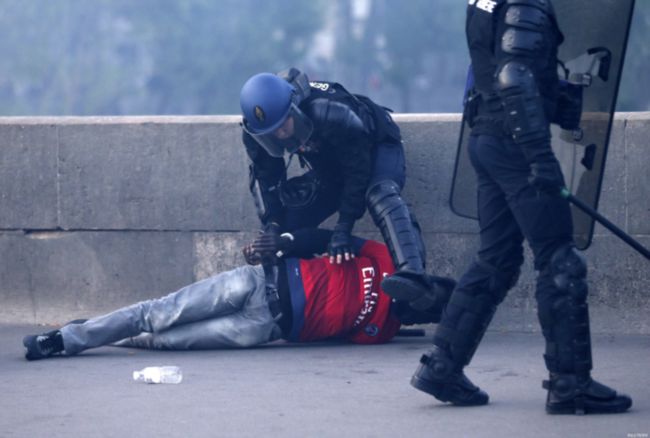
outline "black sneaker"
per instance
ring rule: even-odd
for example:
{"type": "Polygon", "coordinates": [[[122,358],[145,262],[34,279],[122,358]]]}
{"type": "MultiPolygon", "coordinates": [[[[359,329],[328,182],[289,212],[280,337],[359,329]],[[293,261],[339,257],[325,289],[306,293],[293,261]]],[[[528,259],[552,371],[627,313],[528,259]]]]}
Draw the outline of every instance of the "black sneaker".
{"type": "Polygon", "coordinates": [[[581,381],[573,374],[552,374],[549,380],[543,382],[543,387],[548,390],[546,409],[547,414],[574,414],[578,415],[593,414],[621,413],[626,411],[632,406],[632,399],[627,395],[619,394],[611,388],[594,380],[590,377],[581,381]]]}
{"type": "Polygon", "coordinates": [[[35,360],[47,358],[64,350],[62,336],[59,330],[49,332],[39,335],[32,335],[26,336],[23,340],[23,344],[26,348],[25,358],[28,360],[35,360]]]}
{"type": "Polygon", "coordinates": [[[423,355],[420,360],[420,365],[414,374],[411,379],[411,385],[416,388],[435,397],[437,399],[443,402],[449,402],[458,406],[479,406],[487,404],[489,400],[488,394],[472,383],[465,375],[462,371],[451,371],[450,363],[444,356],[439,348],[435,347],[429,353],[429,355],[423,355]]]}

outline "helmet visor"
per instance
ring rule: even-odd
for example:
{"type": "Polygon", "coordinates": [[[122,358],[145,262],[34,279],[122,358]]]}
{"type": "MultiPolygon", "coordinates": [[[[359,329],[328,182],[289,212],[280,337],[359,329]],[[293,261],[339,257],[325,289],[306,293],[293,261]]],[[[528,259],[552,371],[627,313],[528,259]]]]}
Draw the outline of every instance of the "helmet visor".
{"type": "Polygon", "coordinates": [[[313,125],[311,121],[295,104],[291,104],[290,110],[280,127],[271,132],[263,134],[255,134],[249,128],[245,119],[242,128],[250,135],[273,157],[283,157],[285,151],[292,153],[296,152],[301,146],[305,145],[311,136],[313,131],[313,125]]]}

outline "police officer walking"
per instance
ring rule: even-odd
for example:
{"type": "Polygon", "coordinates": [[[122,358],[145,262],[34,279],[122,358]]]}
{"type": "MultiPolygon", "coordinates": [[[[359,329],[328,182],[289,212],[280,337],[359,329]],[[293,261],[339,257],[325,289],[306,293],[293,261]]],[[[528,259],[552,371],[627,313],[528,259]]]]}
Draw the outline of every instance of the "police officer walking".
{"type": "Polygon", "coordinates": [[[241,89],[240,102],[243,115],[243,143],[252,162],[250,169],[250,186],[264,230],[268,233],[289,232],[300,228],[316,226],[338,211],[338,218],[328,248],[331,263],[341,263],[354,257],[351,233],[355,223],[368,208],[388,247],[397,272],[382,281],[382,290],[407,302],[422,311],[436,304],[436,295],[445,290],[432,283],[425,274],[425,250],[417,222],[400,194],[405,182],[405,160],[400,131],[387,110],[366,97],[348,92],[341,84],[333,82],[310,82],[304,73],[293,68],[279,74],[263,73],[252,76],[241,89]],[[287,164],[284,159],[285,154],[297,157],[305,171],[304,175],[287,179],[287,164]]]}
{"type": "Polygon", "coordinates": [[[580,91],[560,81],[557,74],[558,46],[564,41],[550,0],[470,0],[467,12],[466,33],[472,64],[474,87],[467,100],[465,116],[472,128],[469,149],[470,158],[478,178],[478,199],[480,234],[480,248],[476,259],[459,281],[434,336],[433,348],[423,356],[411,382],[413,386],[443,401],[459,405],[484,405],[490,398],[466,377],[463,370],[472,358],[499,304],[517,281],[523,259],[523,239],[527,240],[534,255],[534,265],[538,273],[536,288],[539,320],[546,343],[544,358],[550,377],[543,385],[548,391],[546,410],[552,414],[614,413],[626,411],[633,404],[631,399],[592,379],[590,373],[592,366],[585,259],[574,247],[572,219],[568,202],[558,195],[564,184],[561,168],[551,148],[550,123],[557,123],[565,129],[574,129],[579,125],[581,102],[576,97],[580,91]]]}

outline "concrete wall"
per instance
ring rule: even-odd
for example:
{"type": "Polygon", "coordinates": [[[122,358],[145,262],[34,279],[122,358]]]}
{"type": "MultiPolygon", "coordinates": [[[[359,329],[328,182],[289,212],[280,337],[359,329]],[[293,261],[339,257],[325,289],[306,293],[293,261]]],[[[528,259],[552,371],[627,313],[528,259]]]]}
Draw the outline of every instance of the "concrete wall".
{"type": "MultiPolygon", "coordinates": [[[[239,117],[0,118],[0,322],[54,323],[93,314],[165,293],[211,274],[244,263],[238,248],[255,233],[257,218],[247,190],[247,158],[240,142],[239,117]]],[[[477,246],[477,223],[453,215],[448,203],[459,124],[459,115],[397,115],[407,149],[408,180],[404,196],[411,203],[421,223],[428,248],[429,266],[440,274],[458,276],[467,266],[477,246]]],[[[649,263],[598,225],[592,247],[586,252],[589,261],[593,328],[597,332],[649,333],[649,263]]],[[[650,129],[650,113],[618,114],[614,127],[600,211],[646,245],[650,247],[650,149],[647,140],[650,129]]],[[[500,308],[492,328],[496,330],[538,330],[533,295],[533,274],[528,261],[525,275],[500,308]]],[[[367,216],[356,228],[363,236],[380,238],[367,216]]]]}

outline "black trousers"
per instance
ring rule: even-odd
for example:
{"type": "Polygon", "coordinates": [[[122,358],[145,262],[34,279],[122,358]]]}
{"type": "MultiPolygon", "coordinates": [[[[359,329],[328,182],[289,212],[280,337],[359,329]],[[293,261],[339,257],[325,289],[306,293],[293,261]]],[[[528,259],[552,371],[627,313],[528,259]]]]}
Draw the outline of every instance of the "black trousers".
{"type": "Polygon", "coordinates": [[[478,205],[481,245],[478,255],[480,259],[495,265],[509,264],[521,259],[523,238],[527,240],[535,258],[535,268],[540,271],[545,267],[554,251],[559,247],[573,241],[573,227],[568,201],[558,196],[536,191],[528,182],[530,168],[519,146],[507,138],[482,135],[471,137],[469,145],[470,158],[478,179],[478,205]]]}
{"type": "Polygon", "coordinates": [[[480,246],[477,259],[461,277],[434,337],[434,344],[449,350],[460,367],[469,363],[498,305],[516,282],[523,259],[523,242],[526,238],[534,256],[535,269],[539,271],[535,296],[538,303],[538,316],[547,342],[558,342],[557,329],[566,312],[568,293],[556,287],[551,270],[547,269],[552,256],[558,248],[572,244],[572,219],[568,202],[559,196],[537,191],[528,181],[530,168],[519,146],[508,138],[483,135],[471,136],[469,147],[470,158],[478,178],[478,205],[480,232],[480,246]]]}

